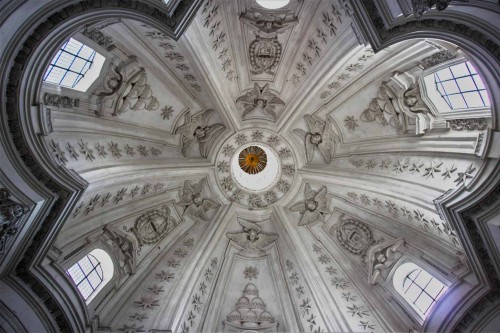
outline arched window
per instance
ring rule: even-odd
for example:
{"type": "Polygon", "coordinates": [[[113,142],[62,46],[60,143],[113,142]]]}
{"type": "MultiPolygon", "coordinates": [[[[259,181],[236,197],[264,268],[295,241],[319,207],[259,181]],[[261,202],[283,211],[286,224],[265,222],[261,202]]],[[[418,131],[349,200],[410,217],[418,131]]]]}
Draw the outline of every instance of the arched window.
{"type": "Polygon", "coordinates": [[[417,265],[412,263],[405,263],[397,268],[394,275],[393,282],[395,288],[402,297],[424,318],[426,317],[432,307],[443,294],[447,288],[445,285],[426,271],[417,265]]]}
{"type": "Polygon", "coordinates": [[[434,75],[435,86],[440,95],[452,110],[485,107],[490,107],[490,100],[486,89],[482,80],[473,65],[469,61],[451,66],[437,71],[434,75]]]}
{"type": "Polygon", "coordinates": [[[95,296],[111,279],[113,275],[113,265],[112,260],[106,252],[100,249],[95,249],[81,259],[67,270],[67,274],[71,277],[87,304],[92,300],[95,296]]]}
{"type": "Polygon", "coordinates": [[[72,38],[70,38],[61,48],[53,58],[44,76],[44,82],[50,83],[66,87],[85,92],[96,79],[99,75],[105,60],[104,57],[86,45],[72,38]]]}

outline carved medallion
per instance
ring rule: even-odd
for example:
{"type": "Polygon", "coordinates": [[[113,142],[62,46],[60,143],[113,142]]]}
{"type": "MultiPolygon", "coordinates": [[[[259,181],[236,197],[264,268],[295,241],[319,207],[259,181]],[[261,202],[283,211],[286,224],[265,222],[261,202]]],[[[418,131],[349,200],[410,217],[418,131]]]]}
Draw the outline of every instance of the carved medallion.
{"type": "Polygon", "coordinates": [[[175,226],[175,220],[170,215],[170,209],[166,206],[164,206],[160,209],[148,211],[136,219],[134,226],[131,230],[135,235],[141,245],[146,244],[153,244],[159,241],[164,236],[170,232],[175,226]]]}
{"type": "Polygon", "coordinates": [[[256,39],[252,41],[249,47],[249,52],[250,62],[252,69],[251,73],[256,75],[264,73],[271,74],[278,64],[281,57],[282,51],[282,45],[278,41],[277,37],[271,38],[264,38],[256,35],[256,39]]]}
{"type": "Polygon", "coordinates": [[[369,247],[375,243],[373,237],[372,232],[368,226],[364,223],[358,220],[344,216],[343,216],[339,225],[335,232],[337,238],[341,246],[351,253],[355,255],[359,255],[364,256],[369,247]]]}

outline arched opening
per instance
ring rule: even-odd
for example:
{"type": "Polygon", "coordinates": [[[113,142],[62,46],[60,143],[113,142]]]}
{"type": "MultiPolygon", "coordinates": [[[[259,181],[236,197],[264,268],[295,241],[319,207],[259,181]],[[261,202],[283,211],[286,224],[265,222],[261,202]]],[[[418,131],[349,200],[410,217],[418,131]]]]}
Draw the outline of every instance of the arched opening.
{"type": "Polygon", "coordinates": [[[441,281],[414,263],[405,263],[397,268],[394,274],[393,281],[393,285],[396,290],[411,306],[422,318],[426,318],[433,306],[445,292],[447,288],[441,281]]]}
{"type": "Polygon", "coordinates": [[[66,271],[75,284],[86,303],[89,304],[108,282],[113,278],[114,268],[112,260],[108,253],[100,249],[95,249],[82,258],[66,271]]]}

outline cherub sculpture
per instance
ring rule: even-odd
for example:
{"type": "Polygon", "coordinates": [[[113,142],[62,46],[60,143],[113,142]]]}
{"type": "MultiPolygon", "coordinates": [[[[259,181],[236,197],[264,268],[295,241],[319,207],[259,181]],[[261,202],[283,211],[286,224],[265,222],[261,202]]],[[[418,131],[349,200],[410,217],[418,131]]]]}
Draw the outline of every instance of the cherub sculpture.
{"type": "Polygon", "coordinates": [[[198,183],[192,184],[189,180],[185,180],[184,185],[182,190],[181,199],[178,205],[185,206],[184,214],[187,214],[195,218],[199,218],[204,221],[208,221],[207,211],[210,209],[217,208],[219,205],[214,201],[208,198],[204,199],[201,197],[201,193],[205,184],[206,179],[201,179],[198,183]]]}
{"type": "Polygon", "coordinates": [[[182,155],[187,156],[188,151],[196,140],[199,144],[199,150],[202,157],[207,158],[210,147],[217,137],[226,127],[222,124],[217,123],[209,126],[207,122],[209,118],[215,111],[212,109],[207,109],[209,110],[201,111],[193,115],[190,114],[190,111],[187,111],[184,117],[185,119],[184,124],[176,128],[174,134],[181,134],[181,141],[182,155]]]}
{"type": "Polygon", "coordinates": [[[244,256],[251,257],[259,257],[264,255],[265,253],[263,249],[274,242],[279,238],[278,234],[267,234],[261,233],[261,227],[257,223],[242,219],[238,219],[238,223],[243,227],[243,232],[239,233],[227,233],[226,236],[231,240],[244,249],[238,252],[240,254],[244,256]]]}
{"type": "Polygon", "coordinates": [[[305,143],[306,159],[308,163],[312,161],[315,150],[319,150],[326,163],[330,163],[335,146],[335,142],[338,141],[338,137],[333,130],[333,125],[330,119],[324,121],[313,115],[304,115],[309,127],[309,133],[301,129],[294,129],[293,133],[297,135],[303,139],[305,143]]]}
{"type": "Polygon", "coordinates": [[[431,111],[423,101],[420,95],[420,90],[418,84],[413,84],[403,93],[403,103],[410,111],[415,112],[421,112],[426,113],[431,111]]]}
{"type": "Polygon", "coordinates": [[[279,16],[273,15],[268,15],[260,13],[259,12],[250,10],[240,16],[240,20],[251,27],[251,29],[256,30],[256,34],[262,37],[268,38],[272,38],[298,24],[298,18],[288,15],[283,15],[279,16]]]}
{"type": "Polygon", "coordinates": [[[374,248],[370,251],[369,258],[370,266],[371,264],[369,275],[369,284],[376,284],[378,278],[398,260],[402,255],[401,249],[406,244],[402,238],[397,240],[391,244],[384,244],[379,247],[374,248]]]}
{"type": "Polygon", "coordinates": [[[285,103],[275,94],[269,91],[269,86],[270,85],[266,84],[261,88],[256,82],[252,91],[248,92],[241,96],[236,100],[236,103],[240,103],[243,107],[242,119],[251,112],[256,111],[262,111],[268,114],[275,121],[277,116],[275,110],[277,105],[285,105],[285,103]]]}
{"type": "Polygon", "coordinates": [[[18,228],[18,222],[21,217],[29,211],[29,207],[25,205],[16,202],[9,198],[11,193],[5,188],[0,188],[0,254],[4,252],[7,239],[11,236],[16,235],[18,228]]]}
{"type": "Polygon", "coordinates": [[[319,191],[312,190],[310,184],[305,183],[305,200],[301,202],[296,203],[289,208],[293,212],[298,212],[302,215],[300,220],[298,224],[300,226],[312,224],[319,221],[324,222],[323,214],[332,214],[327,205],[327,190],[324,185],[319,191]]]}

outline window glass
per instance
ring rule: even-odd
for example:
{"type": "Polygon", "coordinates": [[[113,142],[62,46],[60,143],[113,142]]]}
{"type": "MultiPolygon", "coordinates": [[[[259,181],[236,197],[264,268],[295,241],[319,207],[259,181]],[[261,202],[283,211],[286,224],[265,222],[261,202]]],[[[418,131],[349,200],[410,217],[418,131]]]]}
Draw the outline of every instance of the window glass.
{"type": "Polygon", "coordinates": [[[107,253],[100,249],[95,249],[81,259],[67,270],[67,273],[71,278],[77,287],[85,301],[89,303],[92,299],[113,276],[113,264],[111,259],[107,253]]]}
{"type": "Polygon", "coordinates": [[[465,62],[440,70],[434,74],[434,78],[436,89],[451,109],[458,109],[484,107],[490,107],[490,100],[483,82],[476,70],[470,62],[465,62]]]}
{"type": "Polygon", "coordinates": [[[394,275],[393,282],[395,288],[407,302],[425,318],[432,307],[442,295],[446,289],[446,286],[426,271],[412,263],[407,263],[399,266],[394,275]]]}
{"type": "Polygon", "coordinates": [[[99,75],[105,58],[88,46],[72,38],[70,38],[61,48],[53,58],[44,76],[44,82],[66,87],[81,91],[86,91],[99,75]]]}

